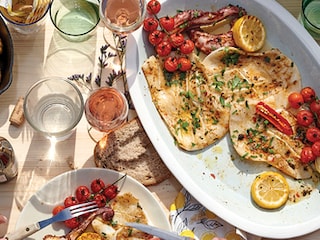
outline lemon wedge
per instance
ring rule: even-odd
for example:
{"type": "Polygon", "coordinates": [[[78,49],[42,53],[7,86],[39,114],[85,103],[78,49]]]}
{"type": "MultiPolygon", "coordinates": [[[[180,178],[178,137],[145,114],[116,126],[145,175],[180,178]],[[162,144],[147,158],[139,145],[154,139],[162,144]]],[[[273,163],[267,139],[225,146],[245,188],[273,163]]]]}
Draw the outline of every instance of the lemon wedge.
{"type": "Polygon", "coordinates": [[[289,186],[285,178],[280,174],[272,171],[268,171],[261,174],[256,177],[251,186],[251,194],[252,198],[257,205],[263,208],[268,209],[275,209],[280,207],[286,203],[288,199],[289,195],[289,186]]]}
{"type": "Polygon", "coordinates": [[[266,37],[266,33],[265,28],[261,20],[255,16],[249,15],[245,15],[243,16],[237,20],[232,28],[233,37],[235,42],[237,46],[248,52],[255,52],[261,49],[263,46],[265,42],[266,37]]]}
{"type": "Polygon", "coordinates": [[[232,21],[228,18],[226,18],[213,24],[206,25],[202,25],[201,24],[200,29],[210,34],[217,34],[225,32],[229,30],[230,30],[230,21],[232,21]]]}

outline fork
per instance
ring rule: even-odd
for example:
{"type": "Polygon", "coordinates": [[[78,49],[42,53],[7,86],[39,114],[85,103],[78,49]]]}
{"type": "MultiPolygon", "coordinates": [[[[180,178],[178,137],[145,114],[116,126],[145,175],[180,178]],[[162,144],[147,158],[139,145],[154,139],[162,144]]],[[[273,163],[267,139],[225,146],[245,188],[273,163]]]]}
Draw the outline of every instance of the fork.
{"type": "Polygon", "coordinates": [[[29,225],[22,228],[18,229],[13,233],[9,233],[3,237],[7,240],[18,240],[23,239],[33,234],[43,228],[53,223],[58,222],[64,221],[72,218],[80,216],[84,214],[96,211],[98,208],[96,202],[92,201],[93,202],[89,202],[75,205],[64,209],[54,216],[48,219],[43,220],[29,225]]]}

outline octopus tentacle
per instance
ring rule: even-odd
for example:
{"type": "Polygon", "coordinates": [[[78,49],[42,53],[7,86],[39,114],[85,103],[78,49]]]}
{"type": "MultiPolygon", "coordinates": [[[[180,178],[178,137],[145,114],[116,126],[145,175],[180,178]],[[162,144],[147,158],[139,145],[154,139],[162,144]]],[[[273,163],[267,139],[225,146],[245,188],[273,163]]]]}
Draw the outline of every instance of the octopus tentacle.
{"type": "Polygon", "coordinates": [[[234,41],[232,31],[229,31],[225,33],[219,34],[210,34],[202,31],[196,30],[190,30],[188,34],[190,39],[194,42],[196,47],[201,51],[206,54],[208,54],[217,49],[221,47],[235,47],[236,45],[234,41]]]}
{"type": "Polygon", "coordinates": [[[173,17],[175,24],[174,29],[170,33],[170,34],[174,33],[181,32],[192,29],[198,28],[203,25],[207,25],[216,23],[229,17],[238,18],[246,14],[246,10],[238,6],[235,6],[231,4],[216,11],[214,12],[207,12],[200,10],[190,10],[182,11],[177,14],[173,17]]]}

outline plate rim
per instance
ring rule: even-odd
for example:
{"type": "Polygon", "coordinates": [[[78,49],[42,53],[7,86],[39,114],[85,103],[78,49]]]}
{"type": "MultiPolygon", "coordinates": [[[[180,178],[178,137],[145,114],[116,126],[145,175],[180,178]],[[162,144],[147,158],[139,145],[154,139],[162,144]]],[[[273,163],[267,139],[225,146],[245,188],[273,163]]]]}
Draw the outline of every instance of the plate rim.
{"type": "MultiPolygon", "coordinates": [[[[125,175],[124,173],[116,171],[111,169],[89,167],[91,168],[81,168],[67,171],[56,176],[48,181],[33,194],[29,199],[23,208],[16,223],[15,228],[16,229],[23,227],[27,224],[30,224],[30,215],[28,220],[24,220],[24,215],[28,212],[30,208],[33,209],[32,205],[35,200],[33,200],[37,194],[42,192],[52,184],[60,180],[66,179],[68,177],[77,177],[84,174],[93,174],[99,178],[103,178],[103,175],[111,174],[112,176],[119,175],[120,177],[125,175]]],[[[142,192],[142,194],[145,194],[145,199],[139,199],[139,202],[149,200],[153,200],[152,205],[159,208],[155,210],[160,213],[158,217],[157,215],[157,219],[163,219],[160,224],[156,222],[151,220],[147,211],[146,210],[146,202],[143,204],[141,204],[144,210],[144,211],[152,225],[160,226],[167,230],[171,230],[171,226],[169,221],[168,214],[161,205],[158,200],[150,190],[145,186],[137,180],[127,174],[125,181],[129,180],[130,182],[129,184],[137,187],[139,192],[142,192]]],[[[47,233],[52,235],[57,234],[57,231],[53,232],[47,233]]],[[[34,219],[34,221],[40,221],[44,219],[34,219]]],[[[88,182],[86,186],[90,187],[90,182],[88,182]]],[[[132,192],[133,196],[138,197],[132,192]]],[[[42,213],[43,215],[47,215],[47,213],[42,213]]],[[[29,238],[32,239],[32,234],[29,238]]],[[[77,186],[79,184],[73,183],[77,186]]],[[[41,202],[38,203],[46,205],[41,202]]],[[[74,189],[70,189],[71,192],[74,189]]],[[[63,202],[63,199],[60,201],[63,202]]]]}

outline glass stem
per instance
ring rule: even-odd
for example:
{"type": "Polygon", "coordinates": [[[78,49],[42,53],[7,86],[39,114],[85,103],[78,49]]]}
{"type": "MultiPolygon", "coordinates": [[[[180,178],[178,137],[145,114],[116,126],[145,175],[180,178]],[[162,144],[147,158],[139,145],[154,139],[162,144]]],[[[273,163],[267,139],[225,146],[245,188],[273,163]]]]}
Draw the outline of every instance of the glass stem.
{"type": "Polygon", "coordinates": [[[119,59],[121,71],[121,73],[120,73],[122,77],[124,90],[124,94],[128,100],[129,106],[130,109],[134,109],[129,92],[129,90],[127,82],[125,67],[125,58],[127,42],[127,35],[123,34],[120,35],[120,34],[113,33],[116,49],[117,54],[119,59]]]}

